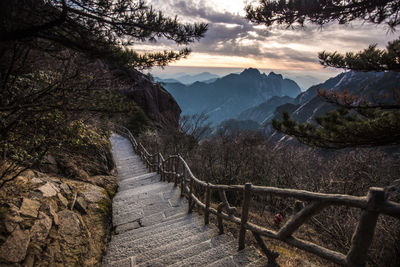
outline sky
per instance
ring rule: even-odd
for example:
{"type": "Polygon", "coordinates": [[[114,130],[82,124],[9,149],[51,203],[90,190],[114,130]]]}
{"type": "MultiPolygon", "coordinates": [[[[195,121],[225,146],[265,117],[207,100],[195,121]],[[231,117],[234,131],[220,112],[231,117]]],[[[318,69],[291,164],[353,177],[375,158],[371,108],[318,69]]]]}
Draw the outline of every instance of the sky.
{"type": "MultiPolygon", "coordinates": [[[[245,68],[252,67],[267,71],[273,70],[287,75],[291,77],[298,76],[311,76],[321,80],[333,76],[342,70],[324,69],[318,62],[318,52],[325,51],[337,51],[342,52],[357,51],[375,43],[380,47],[384,47],[389,41],[398,37],[399,33],[390,31],[383,25],[379,26],[355,22],[345,26],[332,23],[321,28],[314,25],[308,25],[301,29],[288,29],[282,26],[270,28],[253,24],[244,19],[245,13],[244,8],[247,3],[256,2],[252,0],[147,0],[146,2],[155,9],[163,11],[165,15],[173,16],[177,15],[180,22],[206,22],[210,26],[204,38],[190,46],[193,51],[189,57],[170,64],[170,66],[163,69],[155,68],[151,72],[160,76],[176,72],[197,73],[209,70],[214,73],[221,75],[239,71],[245,68]]],[[[156,43],[135,45],[136,50],[142,52],[148,51],[177,49],[181,48],[166,40],[160,40],[156,43]]]]}

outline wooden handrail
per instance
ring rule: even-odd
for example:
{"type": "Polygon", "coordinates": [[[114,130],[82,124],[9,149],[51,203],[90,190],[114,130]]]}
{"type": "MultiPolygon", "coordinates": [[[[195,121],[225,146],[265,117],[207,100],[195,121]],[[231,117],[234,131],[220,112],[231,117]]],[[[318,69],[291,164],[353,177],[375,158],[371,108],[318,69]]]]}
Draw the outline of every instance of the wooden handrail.
{"type": "Polygon", "coordinates": [[[261,236],[277,239],[293,246],[321,257],[337,264],[345,266],[365,266],[368,250],[371,244],[378,216],[384,214],[400,219],[400,203],[386,200],[384,189],[371,187],[367,196],[355,196],[339,194],[329,194],[293,189],[259,186],[255,186],[251,184],[241,185],[224,185],[207,183],[195,177],[186,161],[179,155],[171,155],[164,159],[161,153],[150,154],[142,144],[137,142],[131,133],[127,128],[113,124],[112,129],[117,133],[127,138],[131,143],[136,153],[141,156],[149,169],[160,173],[161,179],[165,181],[167,176],[169,181],[173,180],[176,186],[180,183],[182,196],[185,192],[189,200],[188,212],[191,212],[194,205],[204,210],[204,223],[209,224],[209,213],[217,215],[220,233],[223,233],[223,220],[232,222],[240,226],[239,243],[239,250],[243,249],[246,230],[250,230],[271,263],[275,263],[276,254],[268,250],[261,236]],[[359,208],[363,210],[360,220],[352,239],[352,245],[347,255],[334,251],[311,242],[293,237],[293,233],[310,218],[327,207],[337,205],[359,208]],[[281,197],[288,197],[303,201],[311,202],[296,214],[277,232],[255,224],[248,221],[248,208],[252,194],[264,194],[267,193],[281,197]],[[235,191],[243,194],[243,201],[241,209],[241,218],[234,216],[236,208],[230,206],[224,191],[235,191]],[[221,202],[217,210],[210,206],[210,198],[213,190],[217,190],[220,194],[221,202]],[[194,184],[202,187],[204,192],[204,204],[194,193],[194,184]],[[179,173],[179,165],[182,166],[182,173],[179,173]]]}

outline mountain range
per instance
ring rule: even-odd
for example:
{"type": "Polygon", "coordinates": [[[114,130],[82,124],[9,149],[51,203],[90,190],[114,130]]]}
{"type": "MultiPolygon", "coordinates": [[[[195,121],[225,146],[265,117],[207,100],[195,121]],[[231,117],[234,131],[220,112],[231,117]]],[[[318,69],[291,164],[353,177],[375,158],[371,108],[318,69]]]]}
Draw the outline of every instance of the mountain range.
{"type": "Polygon", "coordinates": [[[190,85],[179,83],[161,82],[165,89],[172,94],[177,101],[182,110],[182,114],[198,114],[204,112],[209,116],[209,121],[214,125],[228,119],[234,118],[247,109],[254,107],[263,103],[274,97],[289,97],[293,98],[302,92],[300,88],[293,80],[283,78],[282,75],[272,72],[267,75],[254,68],[249,68],[238,74],[230,74],[209,83],[203,82],[196,82],[190,85]]]}
{"type": "MultiPolygon", "coordinates": [[[[282,118],[282,113],[286,111],[290,114],[292,119],[301,122],[315,122],[315,118],[322,115],[331,110],[337,109],[338,106],[327,102],[318,95],[318,89],[322,89],[330,91],[342,92],[346,91],[350,94],[366,99],[369,102],[377,104],[396,104],[396,97],[393,97],[399,88],[400,80],[400,73],[396,72],[358,72],[350,71],[338,75],[330,79],[325,82],[311,87],[306,91],[297,96],[292,103],[287,103],[276,108],[272,117],[278,120],[282,118]]],[[[283,142],[292,138],[288,137],[283,137],[283,135],[275,131],[267,123],[266,128],[266,133],[271,137],[270,140],[279,140],[283,142]]],[[[270,115],[266,113],[265,115],[270,115]]]]}
{"type": "Polygon", "coordinates": [[[346,91],[350,94],[363,98],[372,103],[393,104],[395,100],[393,97],[395,90],[398,90],[400,82],[400,73],[396,72],[358,72],[350,71],[340,74],[333,78],[329,79],[325,82],[311,87],[306,91],[296,97],[295,102],[291,108],[294,112],[291,112],[292,118],[300,122],[313,121],[316,116],[320,116],[330,110],[337,108],[338,107],[325,101],[318,96],[318,89],[322,89],[330,91],[342,92],[346,91]]]}
{"type": "Polygon", "coordinates": [[[166,83],[181,83],[187,85],[192,84],[199,81],[200,82],[209,83],[213,82],[219,78],[219,76],[208,72],[203,72],[198,74],[192,75],[184,73],[180,73],[176,74],[173,76],[166,78],[155,77],[155,81],[157,82],[166,83]]]}
{"type": "Polygon", "coordinates": [[[274,113],[276,108],[285,104],[294,104],[295,102],[295,98],[290,97],[286,96],[281,97],[279,96],[274,96],[265,102],[261,104],[251,108],[247,109],[240,113],[237,117],[238,120],[252,120],[257,122],[260,124],[264,124],[268,121],[272,119],[274,117],[274,113]]]}

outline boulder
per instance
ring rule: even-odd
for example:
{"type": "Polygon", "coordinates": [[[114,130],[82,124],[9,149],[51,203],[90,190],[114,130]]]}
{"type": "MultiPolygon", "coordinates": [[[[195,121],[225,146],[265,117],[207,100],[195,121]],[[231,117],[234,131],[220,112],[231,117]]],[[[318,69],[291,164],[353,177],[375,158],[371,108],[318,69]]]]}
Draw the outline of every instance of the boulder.
{"type": "Polygon", "coordinates": [[[96,176],[91,177],[91,179],[92,183],[96,185],[105,189],[110,195],[114,195],[117,190],[118,186],[117,179],[115,176],[111,176],[100,175],[96,176]]]}
{"type": "Polygon", "coordinates": [[[35,256],[36,255],[32,254],[29,253],[26,257],[23,264],[24,267],[34,267],[35,265],[35,256]]]}
{"type": "Polygon", "coordinates": [[[20,215],[20,211],[18,207],[14,204],[12,203],[8,203],[9,208],[8,210],[8,214],[12,215],[13,216],[18,216],[20,215]]]}
{"type": "Polygon", "coordinates": [[[20,175],[24,175],[23,176],[33,179],[32,178],[36,177],[36,173],[34,171],[30,170],[26,170],[20,175]]]}
{"type": "Polygon", "coordinates": [[[59,190],[56,186],[49,182],[46,183],[46,184],[38,188],[39,191],[41,191],[44,197],[52,197],[56,195],[59,191],[59,190]]]}
{"type": "Polygon", "coordinates": [[[51,228],[52,224],[52,219],[44,213],[40,211],[39,216],[39,220],[36,220],[33,226],[30,231],[31,240],[34,241],[44,241],[47,237],[51,228]]]}
{"type": "Polygon", "coordinates": [[[26,216],[29,216],[37,219],[38,211],[41,205],[40,202],[31,199],[25,198],[24,197],[22,205],[20,209],[20,213],[26,216]]]}
{"type": "Polygon", "coordinates": [[[64,210],[57,213],[59,220],[59,231],[58,231],[60,238],[68,243],[72,244],[76,241],[74,240],[81,235],[81,224],[79,219],[77,215],[72,211],[68,210],[64,210]]]}
{"type": "Polygon", "coordinates": [[[104,198],[106,197],[106,191],[102,188],[101,187],[90,184],[85,184],[84,189],[80,193],[85,199],[86,200],[91,203],[96,203],[100,201],[104,198]]]}
{"type": "Polygon", "coordinates": [[[25,258],[30,240],[29,230],[22,231],[18,226],[13,232],[7,239],[0,247],[0,258],[5,261],[15,263],[21,262],[25,258]]]}
{"type": "Polygon", "coordinates": [[[31,183],[36,184],[40,184],[44,182],[42,179],[38,178],[34,177],[36,178],[33,178],[31,179],[31,183]]]}
{"type": "Polygon", "coordinates": [[[85,214],[87,213],[88,205],[84,198],[80,196],[79,195],[76,199],[74,206],[74,208],[76,208],[81,214],[85,214]]]}
{"type": "Polygon", "coordinates": [[[61,202],[65,207],[68,207],[68,201],[61,193],[57,193],[57,196],[61,202]]]}
{"type": "Polygon", "coordinates": [[[5,227],[7,231],[8,232],[10,233],[14,231],[19,224],[20,223],[24,220],[19,216],[18,215],[14,216],[9,215],[5,218],[4,223],[5,227]]]}
{"type": "Polygon", "coordinates": [[[59,220],[57,211],[58,209],[57,205],[54,203],[50,203],[49,206],[49,211],[50,215],[54,218],[53,219],[54,224],[58,226],[59,224],[59,220]]]}
{"type": "Polygon", "coordinates": [[[24,185],[28,183],[29,182],[29,178],[24,176],[20,176],[22,175],[18,176],[15,178],[15,182],[16,184],[22,186],[20,185],[24,185]]]}
{"type": "Polygon", "coordinates": [[[73,194],[72,193],[70,186],[66,183],[61,183],[60,188],[63,193],[67,195],[73,194]]]}

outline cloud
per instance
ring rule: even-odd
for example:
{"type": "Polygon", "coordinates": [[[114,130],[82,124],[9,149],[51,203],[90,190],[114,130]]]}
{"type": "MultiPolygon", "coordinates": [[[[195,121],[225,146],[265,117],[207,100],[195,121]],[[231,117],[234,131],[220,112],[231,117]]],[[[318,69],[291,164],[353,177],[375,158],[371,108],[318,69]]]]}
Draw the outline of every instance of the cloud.
{"type": "MultiPolygon", "coordinates": [[[[229,5],[225,0],[152,0],[147,1],[157,9],[164,11],[171,16],[177,15],[184,22],[205,22],[209,24],[209,29],[204,38],[192,45],[193,53],[198,53],[221,56],[232,57],[247,57],[267,62],[280,61],[297,68],[303,64],[309,63],[318,64],[317,53],[324,50],[345,52],[350,50],[357,51],[373,43],[377,43],[382,46],[397,36],[393,34],[387,34],[383,27],[365,24],[355,23],[349,26],[338,25],[334,23],[320,28],[313,24],[301,29],[287,29],[283,27],[268,28],[249,23],[243,16],[243,11],[240,7],[244,8],[244,1],[230,0],[239,8],[235,11],[229,11],[223,8],[222,1],[229,5]]],[[[152,44],[154,48],[169,48],[174,49],[178,48],[171,41],[161,40],[156,44],[152,44]]]]}

